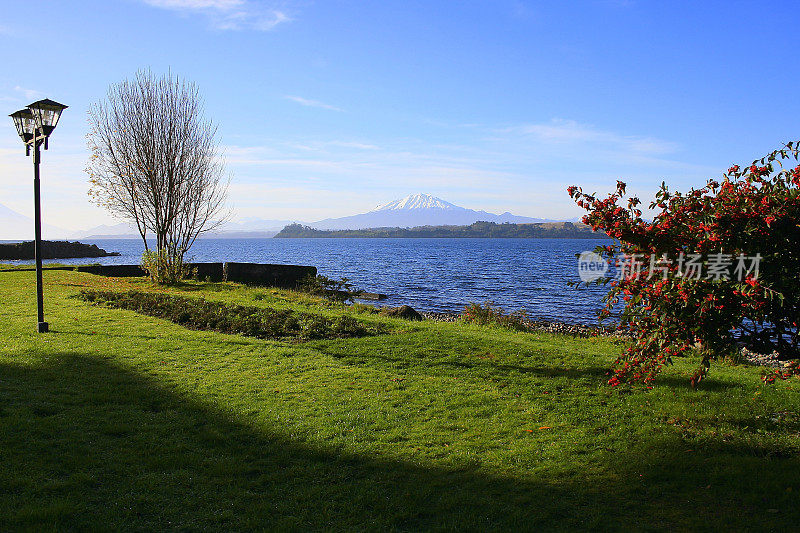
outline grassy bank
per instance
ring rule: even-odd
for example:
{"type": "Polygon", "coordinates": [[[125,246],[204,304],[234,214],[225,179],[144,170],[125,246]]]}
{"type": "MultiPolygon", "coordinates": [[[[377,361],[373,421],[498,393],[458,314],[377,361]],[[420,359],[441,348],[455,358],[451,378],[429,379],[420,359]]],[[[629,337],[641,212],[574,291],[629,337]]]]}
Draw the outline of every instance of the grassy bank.
{"type": "MultiPolygon", "coordinates": [[[[800,487],[800,383],[794,380],[763,387],[756,367],[717,365],[699,390],[690,390],[686,376],[697,361],[681,361],[663,373],[653,390],[622,390],[607,388],[605,371],[620,348],[610,340],[512,332],[451,323],[411,322],[359,313],[358,320],[383,325],[387,333],[368,337],[305,341],[275,341],[193,330],[130,311],[95,306],[73,297],[83,288],[106,290],[149,290],[144,281],[103,278],[69,271],[46,271],[46,315],[53,333],[36,335],[34,273],[0,272],[2,319],[0,353],[0,530],[53,528],[64,529],[468,529],[741,529],[788,530],[797,528],[800,487]]],[[[163,292],[221,302],[337,316],[349,310],[299,294],[225,284],[193,283],[163,292]]]]}

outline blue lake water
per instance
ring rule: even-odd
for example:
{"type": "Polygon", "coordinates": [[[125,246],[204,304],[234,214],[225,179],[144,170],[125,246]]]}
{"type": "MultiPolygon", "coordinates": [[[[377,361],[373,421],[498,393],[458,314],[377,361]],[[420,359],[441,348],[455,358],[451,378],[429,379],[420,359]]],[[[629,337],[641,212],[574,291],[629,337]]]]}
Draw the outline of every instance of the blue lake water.
{"type": "MultiPolygon", "coordinates": [[[[577,289],[566,284],[570,281],[579,281],[576,254],[609,241],[599,239],[347,239],[206,239],[197,241],[189,254],[190,260],[200,262],[220,262],[229,261],[313,265],[322,274],[331,278],[348,277],[356,288],[389,295],[383,304],[392,306],[406,304],[423,311],[447,312],[460,311],[467,303],[491,301],[506,310],[525,309],[530,317],[576,323],[594,323],[601,298],[607,289],[601,286],[577,289]]],[[[77,259],[52,261],[73,264],[89,263],[120,264],[138,264],[143,250],[141,240],[85,240],[109,251],[121,252],[122,256],[97,259],[77,259]]]]}

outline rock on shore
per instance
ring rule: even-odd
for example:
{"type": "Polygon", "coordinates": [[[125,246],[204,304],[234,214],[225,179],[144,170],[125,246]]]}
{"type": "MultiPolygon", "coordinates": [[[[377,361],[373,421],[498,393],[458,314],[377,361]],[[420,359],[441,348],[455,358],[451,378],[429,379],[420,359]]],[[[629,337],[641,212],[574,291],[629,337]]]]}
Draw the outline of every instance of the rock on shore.
{"type": "MultiPolygon", "coordinates": [[[[579,324],[572,324],[552,321],[534,320],[526,320],[525,325],[529,331],[539,331],[564,334],[582,337],[600,336],[621,337],[628,337],[628,334],[624,331],[613,328],[608,328],[579,324]]],[[[421,315],[426,319],[444,322],[454,322],[459,320],[461,315],[456,313],[422,312],[421,315]]]]}
{"type": "Polygon", "coordinates": [[[775,368],[779,368],[784,366],[786,362],[780,359],[780,355],[777,351],[767,354],[762,354],[751,350],[746,347],[742,347],[740,350],[743,357],[748,363],[758,366],[762,366],[775,368]]]}
{"type": "MultiPolygon", "coordinates": [[[[115,252],[107,252],[93,244],[84,244],[79,242],[59,241],[42,241],[42,259],[92,258],[112,256],[117,256],[121,254],[115,252]]],[[[26,242],[6,244],[0,244],[0,260],[30,260],[34,259],[34,241],[26,241],[26,242]]]]}

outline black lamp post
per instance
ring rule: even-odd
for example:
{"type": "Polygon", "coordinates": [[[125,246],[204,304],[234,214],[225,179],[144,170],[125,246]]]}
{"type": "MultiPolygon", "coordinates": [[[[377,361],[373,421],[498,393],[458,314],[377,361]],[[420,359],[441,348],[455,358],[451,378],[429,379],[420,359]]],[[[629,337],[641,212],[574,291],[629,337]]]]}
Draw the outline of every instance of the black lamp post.
{"type": "Polygon", "coordinates": [[[11,114],[13,120],[18,133],[26,147],[26,155],[29,156],[33,147],[34,181],[35,227],[35,252],[37,287],[38,332],[43,333],[48,331],[48,323],[44,321],[43,299],[41,233],[40,182],[39,168],[41,144],[47,151],[49,136],[55,128],[63,110],[69,107],[45,98],[31,104],[26,108],[11,114]]]}

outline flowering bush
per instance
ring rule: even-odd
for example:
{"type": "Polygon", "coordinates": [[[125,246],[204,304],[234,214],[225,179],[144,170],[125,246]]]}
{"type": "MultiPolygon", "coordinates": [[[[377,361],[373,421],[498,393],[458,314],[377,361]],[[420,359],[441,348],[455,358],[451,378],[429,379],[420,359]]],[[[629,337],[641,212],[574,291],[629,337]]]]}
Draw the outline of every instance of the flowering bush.
{"type": "Polygon", "coordinates": [[[603,230],[620,244],[601,247],[596,251],[612,262],[621,254],[639,259],[639,268],[623,271],[612,284],[599,317],[607,317],[622,302],[621,325],[632,333],[635,340],[617,360],[610,384],[615,385],[625,382],[651,382],[664,365],[695,346],[702,352],[702,365],[691,378],[693,387],[704,378],[713,359],[735,348],[737,340],[758,351],[778,349],[783,358],[796,357],[798,352],[798,319],[800,313],[800,167],[797,163],[799,143],[790,143],[746,167],[732,166],[719,181],[710,179],[705,186],[685,193],[671,192],[663,182],[650,207],[656,213],[651,223],[643,219],[639,198],[629,197],[624,207],[626,184],[618,181],[615,192],[603,200],[572,185],[567,191],[577,204],[589,211],[582,220],[596,230],[603,230]],[[695,266],[712,271],[715,258],[738,259],[739,280],[718,276],[703,278],[686,274],[683,262],[673,258],[703,257],[695,266]],[[756,269],[742,261],[742,257],[757,257],[761,260],[756,269]]]}

